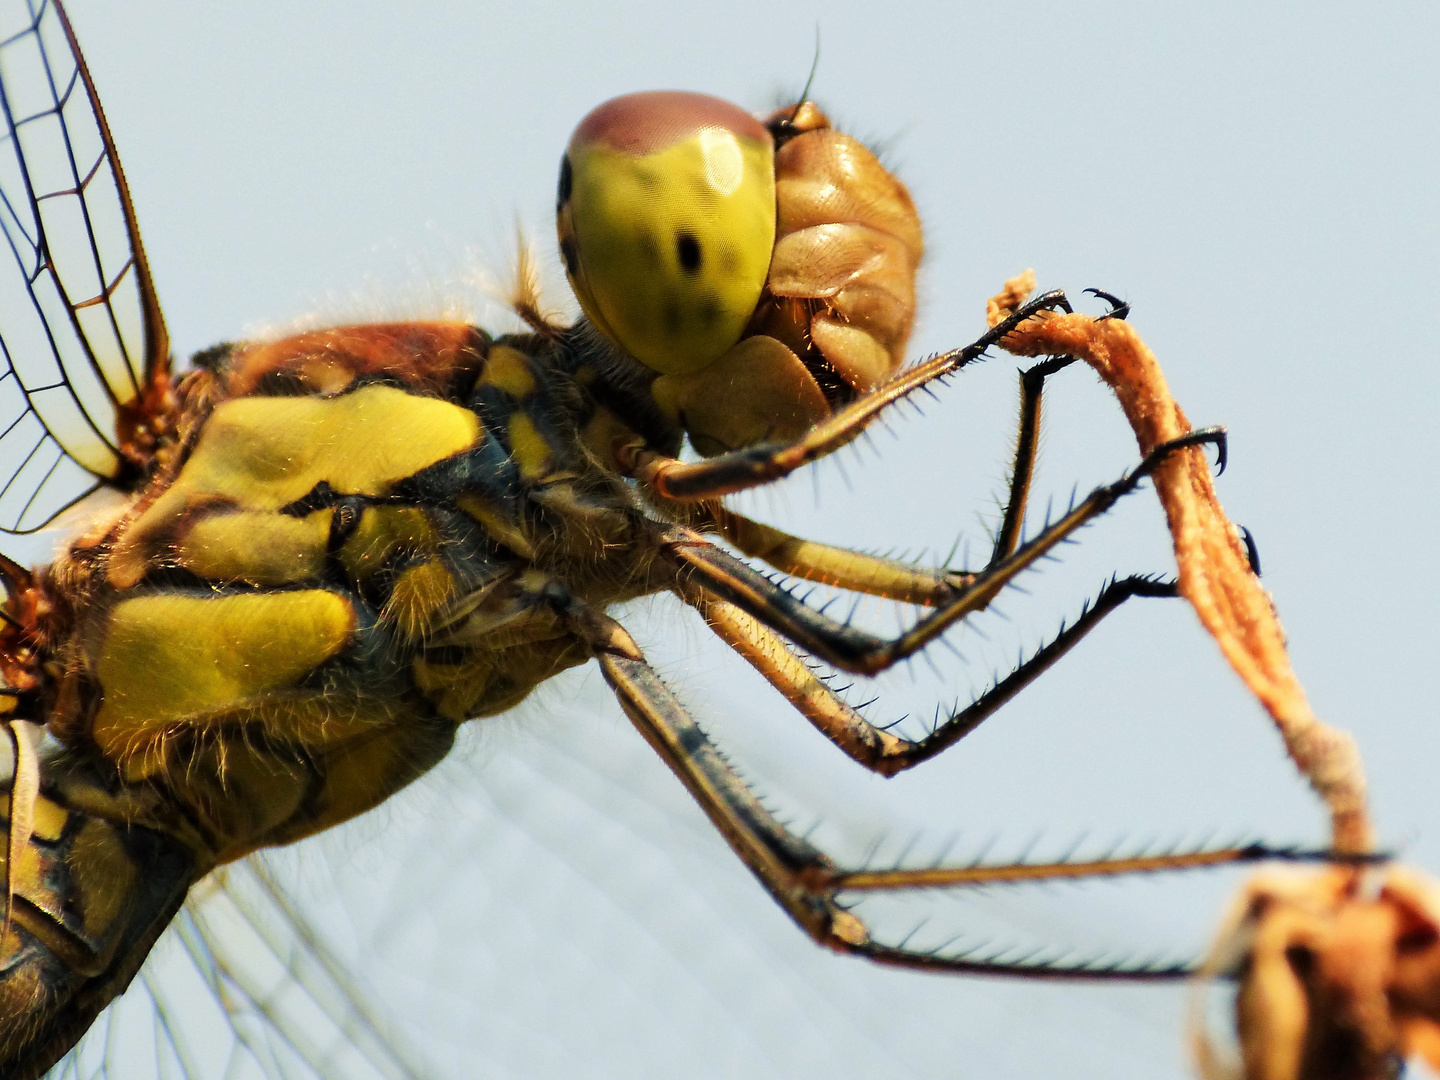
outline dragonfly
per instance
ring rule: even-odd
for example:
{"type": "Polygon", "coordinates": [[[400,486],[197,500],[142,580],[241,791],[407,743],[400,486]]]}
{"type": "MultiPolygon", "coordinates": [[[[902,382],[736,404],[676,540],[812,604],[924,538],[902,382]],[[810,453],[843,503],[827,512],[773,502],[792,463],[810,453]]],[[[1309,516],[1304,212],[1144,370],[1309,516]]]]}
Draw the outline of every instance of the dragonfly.
{"type": "MultiPolygon", "coordinates": [[[[59,206],[68,198],[72,204],[83,204],[88,212],[90,192],[103,193],[113,214],[118,204],[119,216],[111,224],[110,241],[120,237],[119,258],[110,249],[92,248],[94,289],[84,293],[83,300],[64,295],[50,317],[41,316],[45,330],[54,333],[50,356],[59,359],[58,380],[22,376],[20,362],[16,361],[16,379],[28,394],[26,407],[19,414],[22,422],[31,421],[32,448],[15,474],[18,494],[12,524],[16,531],[45,523],[71,502],[71,491],[78,487],[80,494],[95,486],[90,476],[124,490],[138,493],[167,469],[178,470],[165,489],[152,488],[148,513],[155,512],[148,525],[142,515],[135,527],[131,548],[108,550],[114,579],[129,583],[121,587],[136,588],[155,570],[154,536],[147,535],[147,529],[161,529],[162,538],[167,512],[164,500],[175,493],[186,495],[185,469],[205,460],[208,436],[218,441],[217,460],[235,460],[243,456],[228,439],[254,440],[254,423],[246,419],[246,413],[226,408],[247,398],[270,398],[292,405],[299,399],[306,408],[317,403],[305,399],[316,398],[324,402],[361,401],[367,410],[379,407],[393,397],[383,391],[395,389],[382,381],[366,382],[363,378],[351,378],[361,385],[332,385],[329,381],[335,372],[333,357],[351,355],[361,347],[346,344],[336,352],[333,337],[291,339],[290,357],[277,360],[275,348],[252,350],[249,370],[261,372],[254,387],[245,393],[235,393],[232,386],[221,395],[222,401],[202,403],[204,408],[217,410],[213,414],[206,411],[188,435],[184,418],[174,420],[175,406],[166,403],[165,396],[172,391],[166,367],[167,358],[162,320],[116,155],[87,78],[66,77],[60,83],[85,94],[63,97],[66,109],[75,100],[90,109],[81,111],[77,128],[83,127],[87,114],[94,130],[89,132],[99,149],[81,160],[91,163],[84,170],[73,162],[69,186],[43,188],[30,205],[39,208],[38,220],[45,221],[46,201],[54,200],[59,206]],[[67,343],[60,340],[67,328],[72,335],[80,327],[78,338],[67,343]],[[101,332],[109,334],[108,347],[96,347],[101,332]],[[316,355],[330,358],[317,366],[307,366],[316,355]],[[89,323],[92,315],[100,315],[99,330],[89,323]],[[296,393],[296,380],[305,392],[296,393]],[[222,415],[223,422],[209,418],[222,415]],[[117,355],[125,362],[115,364],[117,355]]],[[[953,572],[931,575],[928,581],[922,571],[838,552],[823,573],[778,553],[774,543],[785,547],[792,543],[772,530],[751,526],[743,517],[705,504],[710,498],[748,484],[754,479],[769,479],[790,467],[779,452],[765,447],[777,428],[793,433],[795,446],[824,432],[828,423],[840,433],[826,437],[833,442],[845,440],[866,407],[877,413],[886,402],[883,394],[892,394],[892,400],[903,397],[907,384],[887,381],[883,359],[880,368],[865,369],[863,359],[875,350],[850,355],[854,365],[848,378],[838,361],[820,369],[821,378],[811,378],[817,389],[814,393],[800,375],[777,384],[787,410],[777,416],[760,411],[764,439],[757,439],[744,426],[753,423],[753,416],[738,415],[728,409],[715,411],[711,387],[687,379],[707,369],[663,371],[661,377],[671,379],[669,395],[655,390],[662,413],[684,417],[686,432],[702,452],[709,451],[710,459],[699,462],[677,461],[662,440],[633,431],[618,440],[610,430],[597,445],[610,452],[614,460],[606,467],[648,492],[657,504],[655,512],[667,526],[686,530],[682,539],[667,541],[683,565],[686,583],[668,586],[708,615],[730,644],[763,670],[768,659],[774,669],[777,656],[782,662],[770,674],[779,686],[787,683],[791,688],[815,686],[801,670],[782,660],[786,654],[776,638],[765,636],[760,613],[775,619],[775,609],[788,613],[781,634],[844,666],[865,666],[835,648],[851,648],[859,634],[842,623],[838,638],[831,640],[825,623],[814,620],[824,617],[799,609],[745,566],[712,545],[706,546],[702,538],[708,533],[724,535],[742,551],[755,555],[757,548],[781,560],[783,568],[884,591],[877,584],[882,577],[900,581],[886,587],[900,599],[929,601],[928,606],[944,612],[946,605],[937,602],[939,589],[947,597],[968,587],[953,572]],[[671,504],[695,504],[682,512],[671,504]],[[846,394],[856,395],[853,403],[846,404],[846,394]],[[872,387],[882,387],[876,392],[866,393],[872,387]],[[628,437],[642,434],[638,442],[628,437]],[[738,436],[733,425],[741,424],[738,436]]],[[[1195,855],[1123,861],[1110,866],[961,867],[931,870],[858,871],[833,888],[827,883],[818,890],[806,881],[797,884],[790,868],[778,872],[773,864],[780,853],[780,862],[793,861],[797,852],[808,850],[750,799],[732,778],[718,758],[710,758],[699,730],[688,725],[678,701],[665,689],[630,641],[617,635],[622,631],[603,621],[594,624],[591,615],[544,590],[519,593],[519,608],[530,610],[550,605],[561,614],[547,610],[546,618],[559,618],[570,637],[584,645],[582,651],[596,656],[605,668],[608,680],[676,772],[687,776],[692,790],[735,845],[742,856],[802,924],[837,949],[865,953],[873,958],[921,967],[948,967],[964,971],[1028,970],[1004,961],[967,958],[926,951],[907,952],[902,945],[886,945],[872,940],[845,909],[831,904],[825,892],[960,883],[965,881],[997,881],[1008,875],[1051,874],[1056,876],[1162,868],[1226,858],[1251,858],[1258,852],[1245,850],[1197,852],[1195,855]],[[815,911],[824,909],[821,922],[815,922],[815,911]]],[[[572,148],[570,180],[562,169],[560,201],[562,246],[569,243],[571,274],[594,325],[608,323],[611,333],[620,340],[632,342],[626,355],[647,352],[646,344],[629,331],[614,328],[624,320],[606,300],[602,274],[597,285],[588,281],[584,252],[591,249],[585,235],[581,210],[584,200],[571,191],[583,191],[595,167],[581,160],[591,148],[588,137],[578,134],[572,148]],[[566,211],[571,210],[571,220],[565,220],[566,211]]],[[[1026,454],[1022,452],[1010,505],[996,542],[996,554],[991,559],[990,578],[976,579],[1001,584],[1001,572],[1014,573],[1023,568],[1023,559],[1039,558],[1087,517],[1103,510],[1104,499],[1113,499],[1136,483],[1149,464],[1106,489],[1107,493],[1089,506],[1085,514],[1075,517],[1068,526],[1021,543],[1019,528],[1027,472],[1026,454]]],[[[1003,693],[982,699],[980,709],[964,714],[960,725],[938,730],[948,732],[915,753],[863,724],[862,720],[827,702],[826,708],[836,715],[813,716],[828,733],[854,756],[872,756],[872,765],[890,753],[909,765],[908,753],[917,758],[939,750],[1009,694],[1009,686],[1003,693]]],[[[184,771],[169,759],[164,740],[149,746],[133,740],[134,732],[124,727],[114,728],[120,740],[104,751],[126,785],[147,785],[146,792],[176,771],[184,771]]],[[[494,378],[512,380],[500,388],[513,397],[515,385],[523,386],[529,370],[529,378],[539,378],[530,366],[527,351],[501,339],[501,344],[476,344],[469,336],[460,347],[483,356],[486,365],[491,365],[491,349],[497,358],[492,366],[483,368],[494,378]],[[520,355],[520,368],[507,375],[498,360],[511,354],[503,349],[520,355]]],[[[273,579],[278,571],[273,564],[236,570],[233,562],[245,548],[237,533],[195,548],[232,561],[226,568],[207,570],[196,564],[178,567],[182,572],[198,574],[202,580],[245,581],[249,585],[264,585],[249,578],[273,579]]],[[[295,502],[295,511],[284,516],[299,519],[299,510],[307,514],[328,513],[331,517],[363,516],[376,507],[371,504],[345,503],[358,497],[341,493],[329,482],[313,481],[295,502]],[[302,499],[312,496],[319,501],[313,507],[302,499]]],[[[41,55],[60,58],[59,70],[66,72],[63,53],[54,42],[63,42],[75,64],[79,64],[73,38],[57,5],[37,8],[35,27],[22,32],[25,45],[43,43],[48,27],[49,43],[41,55]]],[[[1142,969],[1132,971],[1038,963],[1028,969],[1031,974],[1063,974],[1069,977],[1172,977],[1175,971],[1142,969]]],[[[469,692],[443,681],[429,688],[441,703],[436,708],[443,713],[448,710],[454,718],[493,705],[509,705],[509,698],[477,705],[478,699],[463,698],[469,692]]],[[[830,129],[803,109],[780,115],[769,137],[779,143],[830,129]]],[[[427,609],[423,588],[414,599],[401,604],[393,590],[379,606],[399,624],[438,616],[427,609]]],[[[932,369],[908,369],[904,376],[919,386],[926,375],[944,373],[946,363],[955,368],[967,356],[978,356],[1003,330],[976,344],[968,353],[963,349],[932,369]]],[[[918,635],[914,631],[882,649],[915,652],[941,629],[941,619],[922,625],[918,635]]],[[[119,672],[131,665],[122,654],[102,650],[98,663],[110,665],[110,676],[101,676],[101,682],[110,684],[112,703],[125,695],[113,693],[117,685],[123,685],[119,672]]],[[[242,829],[229,834],[230,847],[209,853],[213,861],[229,860],[255,841],[242,829]]],[[[32,296],[55,284],[45,278],[52,270],[46,258],[41,258],[42,245],[35,244],[37,258],[28,265],[39,272],[31,281],[32,296]]],[[[522,467],[527,455],[515,414],[503,412],[497,415],[514,423],[509,454],[522,467]]],[[[475,520],[482,521],[487,535],[501,537],[508,524],[482,508],[468,511],[475,520]]],[[[1137,578],[1110,595],[1112,602],[1125,598],[1124,589],[1163,594],[1163,586],[1137,578]]],[[[537,319],[534,337],[565,342],[569,328],[556,328],[537,319]]],[[[224,370],[232,354],[211,354],[198,360],[198,371],[224,370]]],[[[54,787],[60,766],[53,763],[66,757],[47,758],[42,773],[48,792],[61,790],[54,787]]],[[[678,244],[678,259],[683,270],[688,262],[700,261],[686,251],[708,250],[708,243],[678,244]]],[[[428,746],[417,740],[407,745],[407,753],[420,758],[443,752],[444,746],[428,746]]],[[[149,632],[143,607],[130,612],[137,621],[129,625],[132,640],[149,632]]],[[[542,459],[557,443],[542,435],[528,446],[542,459]]],[[[456,347],[453,342],[424,343],[420,354],[432,356],[456,347]]],[[[350,331],[352,338],[373,342],[391,330],[376,329],[350,331]]],[[[13,593],[22,593],[28,579],[22,568],[11,567],[13,593]]],[[[278,433],[265,434],[261,441],[293,458],[291,448],[282,444],[278,433]]],[[[568,656],[547,656],[542,666],[547,672],[570,658],[568,656]]],[[[411,561],[404,569],[424,572],[436,559],[411,561]]],[[[583,388],[589,376],[577,369],[564,374],[583,388]]],[[[13,123],[47,115],[46,111],[12,114],[13,123]]],[[[1020,443],[1033,445],[1033,420],[1023,429],[1020,443]]],[[[299,828],[306,829],[331,820],[324,815],[306,819],[299,828]]],[[[1018,687],[1043,665],[1028,667],[1012,686],[1018,687]]],[[[530,542],[523,536],[509,536],[508,543],[517,549],[530,542]]],[[[143,701],[144,687],[139,682],[126,691],[143,701]]],[[[447,618],[456,614],[448,595],[442,605],[447,618]]],[[[302,621],[309,623],[326,613],[307,610],[302,621]]],[[[587,348],[606,348],[605,342],[591,335],[587,348]]],[[[554,346],[567,356],[579,354],[572,345],[554,346]]],[[[229,776],[239,776],[239,770],[232,761],[223,766],[229,776]]],[[[146,708],[130,709],[130,722],[154,704],[147,702],[146,708]]],[[[417,629],[411,636],[428,639],[432,628],[417,629]]],[[[817,451],[803,451],[801,456],[830,449],[825,441],[816,443],[817,451]]],[[[67,268],[55,265],[56,276],[63,285],[67,268]]],[[[421,396],[425,402],[443,400],[433,392],[421,396]]],[[[942,617],[953,619],[969,613],[958,609],[942,617]]],[[[99,226],[85,225],[91,236],[100,236],[99,226]]],[[[747,130],[741,118],[730,121],[738,130],[747,130]]],[[[184,621],[168,611],[161,621],[184,621]]],[[[547,627],[543,640],[554,640],[553,627],[547,627]]],[[[553,407],[545,401],[539,411],[543,417],[553,407]]],[[[263,545],[256,545],[262,559],[270,558],[263,545]]],[[[147,650],[156,647],[154,637],[145,638],[147,650]]],[[[235,809],[244,809],[244,798],[234,799],[235,809]]],[[[892,657],[887,654],[880,661],[864,661],[880,666],[892,657]]],[[[777,304],[774,319],[787,317],[777,304]]],[[[449,644],[450,649],[463,647],[464,639],[449,644]]],[[[73,67],[73,76],[83,75],[83,66],[73,67]]],[[[427,430],[428,423],[415,423],[415,430],[427,430]]],[[[645,320],[636,321],[643,339],[645,320]]],[[[419,468],[405,473],[405,479],[419,474],[419,468]]],[[[825,335],[809,327],[817,341],[825,335]]],[[[81,804],[77,801],[69,808],[81,813],[81,804]]],[[[440,461],[453,457],[458,451],[441,455],[440,461]]],[[[548,480],[556,475],[553,472],[538,473],[548,480]]],[[[1067,647],[1078,634],[1062,640],[1067,647]]],[[[1038,380],[1030,393],[1038,397],[1038,380]]],[[[604,129],[606,118],[593,123],[604,129]]],[[[393,365],[381,368],[393,376],[393,365]]],[[[773,269],[769,287],[775,292],[773,269]]],[[[156,596],[168,603],[162,589],[156,596]]],[[[226,800],[214,799],[212,805],[222,805],[226,800]]],[[[527,626],[524,633],[536,632],[534,626],[527,626]]],[[[64,726],[51,724],[55,734],[64,726]]],[[[83,541],[76,551],[88,551],[83,541]]],[[[37,299],[37,307],[44,309],[45,302],[37,299]]],[[[982,583],[980,594],[992,585],[982,583]]],[[[665,355],[675,350],[667,343],[665,355]]],[[[162,632],[161,642],[172,640],[162,632]]],[[[24,148],[23,138],[13,143],[24,148]]],[[[22,770],[17,767],[17,788],[22,770]]],[[[1103,605],[1092,610],[1104,614],[1103,605]]],[[[246,521],[247,534],[254,522],[246,521]]],[[[651,360],[663,362],[659,353],[651,360]]],[[[748,342],[767,335],[753,335],[748,342]]],[[[1045,658],[1059,654],[1053,649],[1045,658]]],[[[1059,303],[1058,296],[1046,302],[1059,303]]],[[[22,161],[30,165],[28,153],[22,161]]],[[[54,107],[47,117],[54,119],[54,107]]],[[[344,536],[336,544],[343,547],[344,536]]]]}

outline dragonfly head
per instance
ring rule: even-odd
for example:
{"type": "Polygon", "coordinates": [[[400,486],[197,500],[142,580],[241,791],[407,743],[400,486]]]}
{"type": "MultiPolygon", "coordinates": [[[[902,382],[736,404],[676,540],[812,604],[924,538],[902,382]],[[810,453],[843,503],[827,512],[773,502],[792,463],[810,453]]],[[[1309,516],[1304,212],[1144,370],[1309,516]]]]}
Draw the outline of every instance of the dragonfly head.
{"type": "Polygon", "coordinates": [[[773,140],[762,122],[734,105],[709,96],[679,91],[655,91],[626,95],[601,104],[580,122],[562,159],[557,195],[557,228],[567,276],[589,321],[625,352],[660,374],[685,375],[702,370],[737,343],[754,313],[764,288],[775,239],[776,205],[773,140]]]}

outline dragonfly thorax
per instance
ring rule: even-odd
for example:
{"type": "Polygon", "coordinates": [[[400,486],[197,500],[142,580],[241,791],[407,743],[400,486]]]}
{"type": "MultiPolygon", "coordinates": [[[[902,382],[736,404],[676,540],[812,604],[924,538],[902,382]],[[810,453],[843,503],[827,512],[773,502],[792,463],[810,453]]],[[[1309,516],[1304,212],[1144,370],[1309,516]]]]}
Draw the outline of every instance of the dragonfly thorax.
{"type": "Polygon", "coordinates": [[[124,783],[164,786],[168,813],[145,824],[185,837],[201,865],[228,861],[260,846],[293,840],[368,810],[443,757],[460,722],[510,709],[543,680],[591,655],[567,620],[574,604],[599,608],[660,588],[647,577],[649,536],[633,489],[591,446],[630,428],[599,396],[619,406],[626,397],[593,371],[576,375],[570,350],[537,337],[494,340],[461,323],[338,328],[232,351],[224,363],[195,373],[182,388],[189,434],[173,468],[159,474],[105,534],[76,543],[46,579],[53,598],[47,640],[70,642],[49,727],[63,742],[97,750],[124,783]]]}

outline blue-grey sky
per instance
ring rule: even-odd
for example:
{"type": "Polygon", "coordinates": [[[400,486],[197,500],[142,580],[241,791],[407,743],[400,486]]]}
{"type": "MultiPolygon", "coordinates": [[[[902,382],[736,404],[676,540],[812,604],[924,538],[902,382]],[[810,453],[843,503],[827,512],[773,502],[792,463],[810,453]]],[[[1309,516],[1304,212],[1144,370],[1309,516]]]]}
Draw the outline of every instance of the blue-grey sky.
{"type": "MultiPolygon", "coordinates": [[[[459,312],[498,326],[483,280],[504,280],[517,220],[554,265],[551,213],[557,159],[576,120],[601,100],[631,90],[679,86],[765,110],[804,83],[819,23],[822,55],[813,94],[845,128],[873,142],[910,186],[928,229],[915,355],[966,342],[983,329],[983,301],[1011,274],[1033,265],[1045,286],[1100,287],[1126,297],[1192,421],[1231,428],[1231,467],[1219,484],[1227,509],[1252,530],[1302,678],[1320,715],[1353,731],[1366,758],[1382,840],[1440,874],[1440,720],[1433,674],[1440,643],[1435,407],[1440,404],[1437,11],[1427,4],[825,3],[251,3],[69,2],[121,150],[177,352],[296,323],[459,312]]],[[[433,782],[378,818],[285,859],[318,911],[332,875],[346,898],[330,925],[356,948],[377,995],[443,1074],[501,1077],[1172,1077],[1185,1075],[1180,991],[977,982],[884,971],[822,953],[785,921],[611,705],[593,672],[484,727],[433,782]]],[[[947,756],[898,781],[869,779],[789,713],[691,619],[661,600],[630,613],[636,637],[767,797],[842,853],[931,854],[962,828],[956,855],[1020,850],[1037,833],[1052,851],[1086,830],[1096,843],[1248,836],[1319,843],[1324,818],[1283,759],[1277,738],[1182,604],[1155,601],[1118,613],[1054,671],[947,756]]],[[[944,555],[962,529],[980,553],[1012,437],[1015,361],[997,357],[860,452],[742,504],[766,519],[826,540],[944,555]]],[[[884,927],[974,928],[977,939],[1145,954],[1202,948],[1230,882],[996,892],[971,908],[936,894],[875,910],[884,927]]],[[[1145,491],[1012,595],[978,633],[879,686],[895,716],[964,690],[1075,613],[1108,573],[1169,567],[1159,507],[1145,491]]],[[[1115,478],[1136,456],[1119,412],[1087,372],[1071,368],[1051,383],[1039,499],[1115,478]]]]}

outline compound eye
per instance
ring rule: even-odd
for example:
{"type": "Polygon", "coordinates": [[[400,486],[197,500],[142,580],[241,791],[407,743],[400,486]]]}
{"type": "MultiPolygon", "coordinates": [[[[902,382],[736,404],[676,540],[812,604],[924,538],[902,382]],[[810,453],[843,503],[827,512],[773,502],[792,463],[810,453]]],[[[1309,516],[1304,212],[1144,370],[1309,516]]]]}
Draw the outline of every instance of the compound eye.
{"type": "Polygon", "coordinates": [[[591,322],[624,351],[660,373],[683,374],[701,370],[737,343],[757,305],[766,280],[775,236],[776,204],[772,139],[761,122],[737,107],[712,97],[675,90],[624,95],[600,106],[579,123],[562,162],[557,194],[557,226],[562,256],[571,285],[591,322]]]}

